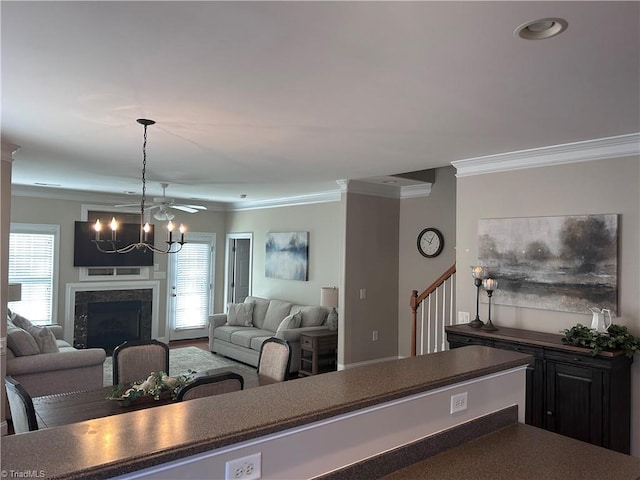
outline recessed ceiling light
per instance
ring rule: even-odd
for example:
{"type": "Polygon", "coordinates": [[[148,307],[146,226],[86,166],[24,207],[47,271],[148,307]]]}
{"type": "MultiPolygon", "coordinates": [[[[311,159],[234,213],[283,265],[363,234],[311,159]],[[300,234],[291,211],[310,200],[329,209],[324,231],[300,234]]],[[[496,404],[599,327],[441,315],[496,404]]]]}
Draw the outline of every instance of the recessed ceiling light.
{"type": "Polygon", "coordinates": [[[545,18],[528,22],[521,25],[514,30],[514,36],[529,40],[533,40],[550,38],[557,35],[566,30],[568,23],[566,20],[559,18],[545,18]]]}

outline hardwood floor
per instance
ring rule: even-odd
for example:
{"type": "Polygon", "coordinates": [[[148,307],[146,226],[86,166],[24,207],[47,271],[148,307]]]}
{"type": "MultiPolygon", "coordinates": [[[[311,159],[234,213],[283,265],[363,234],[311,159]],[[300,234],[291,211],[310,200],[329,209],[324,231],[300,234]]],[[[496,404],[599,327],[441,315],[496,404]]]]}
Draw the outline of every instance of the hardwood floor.
{"type": "Polygon", "coordinates": [[[169,348],[171,349],[191,346],[199,348],[205,351],[209,352],[208,337],[201,338],[184,340],[177,340],[169,342],[169,348]]]}

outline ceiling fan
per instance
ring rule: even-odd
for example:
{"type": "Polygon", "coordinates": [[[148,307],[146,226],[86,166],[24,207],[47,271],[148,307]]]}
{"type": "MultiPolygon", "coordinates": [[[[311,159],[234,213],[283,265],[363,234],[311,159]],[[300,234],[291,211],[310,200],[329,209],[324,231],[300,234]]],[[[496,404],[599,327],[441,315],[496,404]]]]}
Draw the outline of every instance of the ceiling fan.
{"type": "MultiPolygon", "coordinates": [[[[156,220],[163,221],[171,220],[176,216],[170,210],[171,208],[189,213],[195,213],[202,210],[207,210],[206,206],[179,203],[175,203],[175,199],[166,196],[166,188],[170,185],[167,183],[160,183],[163,192],[161,197],[154,197],[152,205],[145,208],[145,212],[154,212],[153,216],[156,220]]],[[[137,204],[126,204],[124,205],[116,205],[115,208],[124,207],[131,207],[139,205],[137,204]]]]}

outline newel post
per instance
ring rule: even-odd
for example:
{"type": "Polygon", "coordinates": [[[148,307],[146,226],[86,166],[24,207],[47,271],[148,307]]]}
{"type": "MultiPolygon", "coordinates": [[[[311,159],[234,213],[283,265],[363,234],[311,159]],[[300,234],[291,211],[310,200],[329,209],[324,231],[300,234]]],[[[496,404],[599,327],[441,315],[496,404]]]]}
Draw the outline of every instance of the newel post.
{"type": "Polygon", "coordinates": [[[416,356],[416,331],[417,319],[418,297],[418,290],[413,290],[410,300],[411,314],[412,320],[411,343],[411,356],[416,356]]]}

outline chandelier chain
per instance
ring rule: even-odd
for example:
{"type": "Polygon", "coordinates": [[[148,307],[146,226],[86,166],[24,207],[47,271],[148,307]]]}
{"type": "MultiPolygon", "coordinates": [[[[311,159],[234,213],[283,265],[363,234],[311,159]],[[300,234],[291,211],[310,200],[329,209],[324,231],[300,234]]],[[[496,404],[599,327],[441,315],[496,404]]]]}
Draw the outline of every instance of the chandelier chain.
{"type": "Polygon", "coordinates": [[[146,156],[147,136],[147,124],[144,125],[143,146],[142,148],[143,152],[142,179],[142,187],[141,210],[141,224],[143,223],[144,217],[144,212],[146,196],[146,166],[147,160],[146,156]]]}

